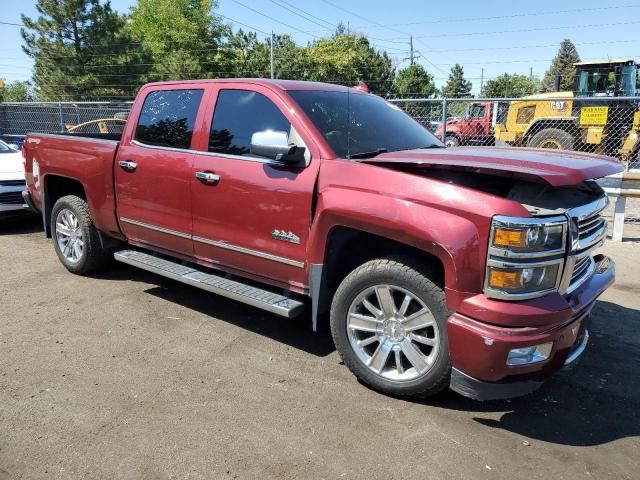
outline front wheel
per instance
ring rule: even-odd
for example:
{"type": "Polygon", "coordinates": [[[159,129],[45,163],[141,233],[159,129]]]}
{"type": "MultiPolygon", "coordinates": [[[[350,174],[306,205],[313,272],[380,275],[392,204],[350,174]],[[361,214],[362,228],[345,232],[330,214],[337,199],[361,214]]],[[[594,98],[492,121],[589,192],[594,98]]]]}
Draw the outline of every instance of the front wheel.
{"type": "Polygon", "coordinates": [[[70,195],[59,198],[53,208],[51,218],[51,229],[53,242],[56,253],[61,262],[70,272],[78,274],[87,274],[103,268],[109,259],[109,253],[101,244],[98,232],[91,218],[88,205],[85,200],[76,196],[70,195]]]}
{"type": "Polygon", "coordinates": [[[359,380],[377,390],[390,394],[404,396],[431,396],[445,389],[449,385],[450,367],[446,323],[448,315],[445,304],[444,291],[432,280],[434,276],[427,268],[404,259],[377,259],[368,262],[355,269],[343,280],[334,297],[331,310],[331,329],[334,342],[346,365],[359,380]]]}

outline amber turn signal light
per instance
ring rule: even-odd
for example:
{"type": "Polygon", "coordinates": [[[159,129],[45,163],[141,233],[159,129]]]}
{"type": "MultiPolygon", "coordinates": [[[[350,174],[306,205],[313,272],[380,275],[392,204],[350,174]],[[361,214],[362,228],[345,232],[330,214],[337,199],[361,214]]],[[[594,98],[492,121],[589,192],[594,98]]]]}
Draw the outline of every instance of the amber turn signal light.
{"type": "Polygon", "coordinates": [[[516,289],[520,287],[522,283],[522,271],[512,271],[493,268],[489,270],[489,286],[494,288],[507,289],[516,289]]]}
{"type": "Polygon", "coordinates": [[[496,228],[493,242],[495,246],[506,247],[526,247],[526,230],[517,230],[502,228],[496,228]]]}

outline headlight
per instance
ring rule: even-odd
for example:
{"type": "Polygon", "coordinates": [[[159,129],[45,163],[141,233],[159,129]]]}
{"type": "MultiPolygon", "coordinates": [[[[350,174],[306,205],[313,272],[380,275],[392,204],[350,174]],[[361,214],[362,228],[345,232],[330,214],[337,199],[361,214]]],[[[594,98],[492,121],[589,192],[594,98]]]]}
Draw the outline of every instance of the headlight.
{"type": "Polygon", "coordinates": [[[489,266],[488,271],[488,287],[495,289],[499,289],[505,292],[513,294],[528,293],[534,291],[544,291],[554,288],[558,277],[559,269],[559,264],[544,266],[532,266],[526,267],[504,268],[489,266]]]}
{"type": "Polygon", "coordinates": [[[527,252],[539,252],[559,249],[563,247],[564,233],[564,229],[563,225],[535,225],[516,228],[504,226],[499,224],[495,227],[493,238],[493,246],[500,248],[510,249],[516,252],[520,251],[527,252]]]}
{"type": "Polygon", "coordinates": [[[567,224],[566,217],[529,218],[516,218],[495,216],[492,223],[485,280],[485,294],[493,298],[517,300],[541,296],[558,288],[562,272],[566,248],[567,224]]]}

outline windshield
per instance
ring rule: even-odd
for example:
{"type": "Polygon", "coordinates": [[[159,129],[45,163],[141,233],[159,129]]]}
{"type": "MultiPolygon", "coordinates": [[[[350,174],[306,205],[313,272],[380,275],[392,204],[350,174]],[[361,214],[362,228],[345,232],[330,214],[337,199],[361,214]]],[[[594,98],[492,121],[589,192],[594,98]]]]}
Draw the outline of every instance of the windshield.
{"type": "Polygon", "coordinates": [[[575,90],[577,96],[596,96],[603,95],[626,96],[631,96],[635,95],[635,88],[637,69],[636,65],[625,65],[623,66],[605,66],[579,70],[576,79],[576,85],[575,90]]]}
{"type": "Polygon", "coordinates": [[[5,143],[1,141],[0,142],[0,153],[15,153],[15,150],[10,147],[5,143]]]}
{"type": "Polygon", "coordinates": [[[297,102],[319,131],[325,138],[337,156],[343,158],[355,158],[359,156],[373,156],[378,153],[443,146],[441,142],[426,129],[406,114],[398,107],[374,95],[355,93],[306,90],[308,91],[288,91],[289,95],[297,102]]]}

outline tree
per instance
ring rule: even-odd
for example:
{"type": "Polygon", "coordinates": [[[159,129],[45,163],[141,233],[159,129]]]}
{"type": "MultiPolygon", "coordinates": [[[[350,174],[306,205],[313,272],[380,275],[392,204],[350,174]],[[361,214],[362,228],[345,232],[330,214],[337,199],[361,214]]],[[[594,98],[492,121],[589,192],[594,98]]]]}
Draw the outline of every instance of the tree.
{"type": "Polygon", "coordinates": [[[367,37],[361,34],[353,33],[347,33],[337,30],[333,37],[315,40],[307,49],[309,71],[306,76],[308,80],[332,82],[352,86],[361,80],[367,83],[371,91],[380,94],[391,92],[394,72],[390,60],[386,52],[377,51],[371,46],[367,37]]]}
{"type": "Polygon", "coordinates": [[[491,97],[516,98],[535,93],[539,87],[539,80],[524,75],[504,73],[492,80],[487,81],[483,93],[485,97],[491,97]]]}
{"type": "Polygon", "coordinates": [[[441,93],[443,97],[452,98],[464,98],[471,97],[471,93],[472,83],[464,78],[463,66],[455,64],[452,68],[446,84],[442,89],[441,93]]]}
{"type": "Polygon", "coordinates": [[[135,90],[131,77],[123,74],[117,67],[130,65],[139,60],[126,53],[130,41],[123,32],[125,18],[112,10],[109,1],[93,0],[38,0],[36,7],[39,14],[37,20],[22,15],[22,21],[25,26],[21,31],[24,42],[23,51],[34,59],[34,73],[33,78],[39,97],[44,100],[67,99],[77,100],[116,96],[132,96],[135,90]]]}
{"type": "Polygon", "coordinates": [[[553,60],[543,79],[541,87],[541,91],[545,92],[549,92],[554,90],[557,75],[560,74],[560,91],[572,91],[575,74],[575,68],[573,64],[580,61],[580,57],[576,48],[572,42],[568,39],[564,39],[561,43],[557,54],[553,60]]]}
{"type": "Polygon", "coordinates": [[[436,94],[437,90],[434,83],[433,78],[425,69],[422,65],[417,64],[413,64],[397,72],[394,81],[394,88],[395,92],[402,95],[413,94],[428,98],[436,94]]]}
{"type": "Polygon", "coordinates": [[[150,58],[146,70],[147,80],[174,80],[204,78],[214,78],[227,75],[224,67],[228,62],[227,54],[222,47],[225,39],[230,31],[212,11],[218,6],[216,0],[139,0],[131,10],[127,30],[131,37],[140,43],[141,49],[150,58]]]}
{"type": "Polygon", "coordinates": [[[13,82],[5,83],[4,88],[0,88],[0,102],[24,102],[33,100],[34,95],[32,91],[31,84],[27,81],[15,81],[13,82]]]}

